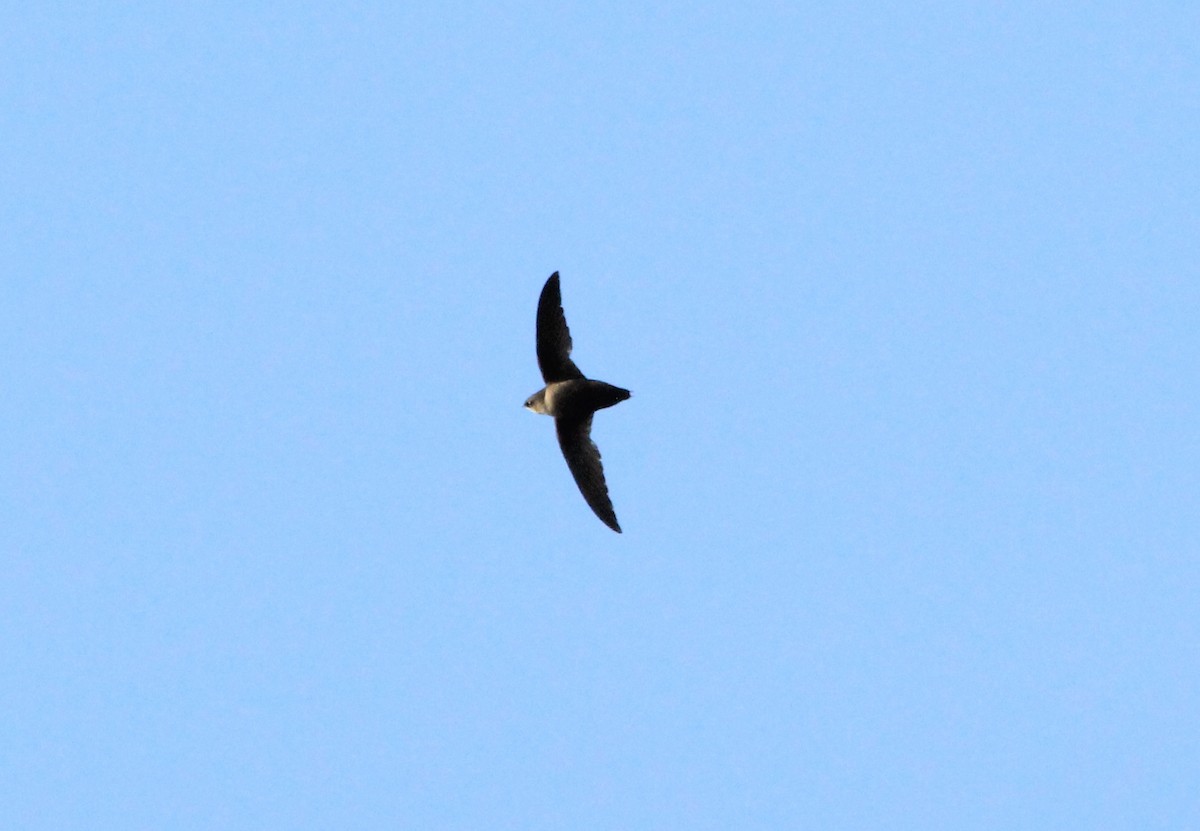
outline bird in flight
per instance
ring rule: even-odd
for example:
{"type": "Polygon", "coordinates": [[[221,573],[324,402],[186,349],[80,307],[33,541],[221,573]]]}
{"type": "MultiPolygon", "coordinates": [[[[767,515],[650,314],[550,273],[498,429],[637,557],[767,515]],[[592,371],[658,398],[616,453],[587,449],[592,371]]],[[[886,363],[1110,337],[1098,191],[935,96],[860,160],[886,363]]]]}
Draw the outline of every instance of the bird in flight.
{"type": "Polygon", "coordinates": [[[539,299],[536,324],[536,348],[539,367],[546,386],[525,400],[525,407],[537,413],[554,417],[559,445],[569,468],[585,500],[597,516],[613,531],[621,532],[607,489],[599,450],[590,437],[593,415],[597,410],[610,407],[630,397],[631,391],[599,381],[587,379],[570,358],[572,341],[562,308],[559,275],[556,271],[546,281],[539,299]]]}

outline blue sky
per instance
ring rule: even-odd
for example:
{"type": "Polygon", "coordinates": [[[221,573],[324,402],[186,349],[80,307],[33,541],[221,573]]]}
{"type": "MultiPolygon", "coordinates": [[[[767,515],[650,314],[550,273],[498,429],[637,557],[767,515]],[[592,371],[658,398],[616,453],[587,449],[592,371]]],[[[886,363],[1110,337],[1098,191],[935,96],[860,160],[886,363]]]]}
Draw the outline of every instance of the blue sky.
{"type": "Polygon", "coordinates": [[[420,5],[416,4],[47,4],[8,8],[0,53],[0,264],[0,459],[0,825],[26,829],[1190,828],[1200,826],[1200,325],[1200,14],[1193,3],[420,5]],[[558,452],[551,423],[520,406],[541,385],[533,350],[534,307],[544,279],[557,269],[582,371],[634,391],[594,422],[623,536],[611,533],[585,507],[558,452]]]}

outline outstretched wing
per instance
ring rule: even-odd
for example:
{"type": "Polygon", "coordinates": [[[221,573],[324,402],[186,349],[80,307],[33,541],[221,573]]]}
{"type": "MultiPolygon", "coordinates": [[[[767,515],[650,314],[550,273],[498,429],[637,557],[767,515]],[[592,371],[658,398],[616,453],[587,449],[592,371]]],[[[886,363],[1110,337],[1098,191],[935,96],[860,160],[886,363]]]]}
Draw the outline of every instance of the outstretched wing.
{"type": "Polygon", "coordinates": [[[536,342],[539,367],[546,383],[585,378],[569,357],[572,347],[572,341],[562,308],[558,272],[554,272],[545,284],[539,299],[536,326],[536,342]]]}
{"type": "Polygon", "coordinates": [[[599,450],[589,436],[593,418],[589,415],[581,419],[556,418],[556,429],[560,447],[575,480],[583,496],[596,515],[613,531],[621,532],[607,489],[599,450]]]}

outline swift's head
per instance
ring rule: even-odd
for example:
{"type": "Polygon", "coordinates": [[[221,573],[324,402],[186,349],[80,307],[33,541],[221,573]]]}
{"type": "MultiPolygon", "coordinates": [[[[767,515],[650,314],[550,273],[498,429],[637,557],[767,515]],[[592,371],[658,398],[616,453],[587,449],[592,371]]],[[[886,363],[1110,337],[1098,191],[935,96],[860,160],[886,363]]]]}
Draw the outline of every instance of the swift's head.
{"type": "Polygon", "coordinates": [[[546,391],[544,387],[543,389],[530,396],[524,403],[524,407],[536,413],[543,414],[547,414],[545,399],[546,391]]]}

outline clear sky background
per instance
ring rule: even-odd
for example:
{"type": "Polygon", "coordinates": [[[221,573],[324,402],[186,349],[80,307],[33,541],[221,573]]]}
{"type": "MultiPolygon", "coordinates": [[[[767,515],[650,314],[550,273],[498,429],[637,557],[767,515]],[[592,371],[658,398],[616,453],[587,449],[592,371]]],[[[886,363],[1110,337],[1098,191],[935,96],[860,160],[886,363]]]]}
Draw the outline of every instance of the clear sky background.
{"type": "Polygon", "coordinates": [[[1200,827],[1200,14],[1196,3],[1039,3],[309,4],[7,4],[0,45],[0,827],[16,829],[1183,829],[1200,827]],[[521,408],[541,383],[533,351],[536,298],[557,269],[582,371],[634,391],[594,422],[623,536],[607,530],[584,505],[559,454],[551,421],[521,408]]]}

